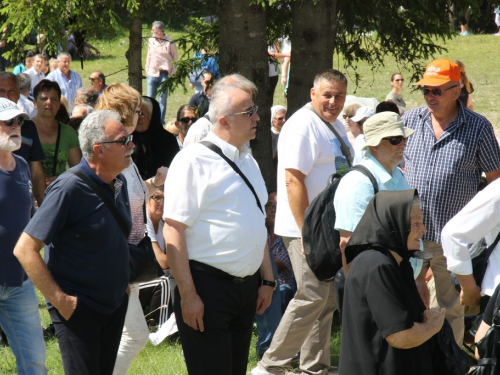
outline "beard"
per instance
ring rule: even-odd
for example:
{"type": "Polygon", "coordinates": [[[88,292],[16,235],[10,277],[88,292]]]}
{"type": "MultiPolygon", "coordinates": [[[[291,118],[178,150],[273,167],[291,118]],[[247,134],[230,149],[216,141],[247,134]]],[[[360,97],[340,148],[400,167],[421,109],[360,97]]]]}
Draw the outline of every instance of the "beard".
{"type": "Polygon", "coordinates": [[[21,137],[19,133],[12,133],[13,134],[5,135],[1,135],[0,138],[0,150],[7,151],[13,151],[18,150],[21,146],[22,141],[21,137]],[[16,138],[10,138],[10,136],[16,134],[20,136],[16,138]]]}

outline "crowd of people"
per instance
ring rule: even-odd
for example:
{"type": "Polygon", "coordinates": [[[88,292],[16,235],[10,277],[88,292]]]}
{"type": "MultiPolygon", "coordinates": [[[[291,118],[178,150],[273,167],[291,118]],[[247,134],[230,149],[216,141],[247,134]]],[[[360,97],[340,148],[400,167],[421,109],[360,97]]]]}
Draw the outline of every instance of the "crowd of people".
{"type": "MultiPolygon", "coordinates": [[[[277,174],[277,191],[268,191],[250,148],[260,118],[254,101],[258,94],[255,84],[237,73],[223,77],[207,63],[196,79],[199,91],[178,109],[175,120],[166,122],[167,92],[158,93],[158,87],[175,72],[176,48],[161,21],[153,22],[146,63],[147,97],[124,83],[107,84],[104,72],[92,71],[87,88],[78,73],[71,69],[71,54],[60,52],[55,71],[45,74],[46,59],[41,54],[27,56],[21,73],[0,72],[0,238],[3,244],[0,254],[0,324],[14,353],[19,374],[46,374],[45,347],[34,286],[45,296],[66,374],[126,374],[149,338],[150,328],[163,325],[169,316],[162,310],[171,303],[189,374],[246,374],[252,330],[256,323],[258,364],[251,375],[285,374],[297,359],[299,371],[312,375],[331,374],[330,339],[334,310],[342,311],[340,374],[433,374],[433,338],[447,320],[460,347],[464,339],[464,306],[486,305],[488,297],[498,295],[500,251],[494,250],[481,285],[474,280],[468,246],[484,237],[491,245],[500,230],[497,211],[500,168],[500,148],[489,120],[472,111],[472,88],[463,63],[442,59],[431,61],[418,85],[426,105],[409,109],[403,98],[403,75],[395,72],[390,79],[391,90],[382,103],[348,99],[346,76],[332,68],[317,74],[310,90],[311,101],[289,117],[286,106],[272,105],[269,131],[277,174]],[[301,243],[306,207],[323,191],[333,173],[344,174],[333,199],[345,282],[342,298],[335,294],[332,281],[319,281],[310,268],[301,243]],[[146,284],[130,281],[128,244],[138,245],[148,238],[164,275],[146,284]],[[354,164],[364,167],[373,178],[357,170],[348,171],[354,164]],[[482,173],[488,186],[478,194],[482,173]],[[449,273],[455,274],[461,289],[460,293],[449,273]]],[[[289,52],[272,47],[269,55],[289,62],[289,52]]],[[[478,340],[492,324],[491,317],[480,327],[478,340]]],[[[278,81],[273,72],[269,82],[278,81]]]]}

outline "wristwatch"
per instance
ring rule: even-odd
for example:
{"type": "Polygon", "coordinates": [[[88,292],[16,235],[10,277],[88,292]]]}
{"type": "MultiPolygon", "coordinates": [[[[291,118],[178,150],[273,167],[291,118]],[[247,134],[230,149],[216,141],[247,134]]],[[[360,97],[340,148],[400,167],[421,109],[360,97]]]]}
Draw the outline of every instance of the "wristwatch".
{"type": "Polygon", "coordinates": [[[277,285],[277,282],[275,281],[262,280],[262,281],[261,285],[268,286],[273,288],[273,290],[275,290],[277,285]]]}

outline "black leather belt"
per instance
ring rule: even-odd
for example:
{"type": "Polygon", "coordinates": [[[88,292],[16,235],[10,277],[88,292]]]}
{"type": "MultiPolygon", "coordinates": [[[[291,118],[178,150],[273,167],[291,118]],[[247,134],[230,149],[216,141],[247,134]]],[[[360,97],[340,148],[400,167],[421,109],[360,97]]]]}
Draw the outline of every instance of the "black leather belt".
{"type": "Polygon", "coordinates": [[[223,271],[217,268],[211,266],[204,263],[199,262],[195,260],[189,260],[190,268],[207,273],[212,275],[232,282],[238,284],[242,283],[251,278],[257,275],[259,271],[254,274],[243,277],[237,277],[223,271]]]}

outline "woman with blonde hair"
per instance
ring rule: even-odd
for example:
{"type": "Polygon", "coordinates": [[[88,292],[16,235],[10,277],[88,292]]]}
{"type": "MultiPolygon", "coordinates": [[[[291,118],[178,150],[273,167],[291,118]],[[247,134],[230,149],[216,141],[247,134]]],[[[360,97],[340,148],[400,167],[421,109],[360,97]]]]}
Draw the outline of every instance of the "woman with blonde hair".
{"type": "MultiPolygon", "coordinates": [[[[147,343],[149,336],[149,330],[144,316],[139,298],[139,283],[131,283],[128,307],[118,353],[113,374],[126,374],[135,358],[147,343]]],[[[145,205],[149,196],[148,188],[161,188],[166,175],[166,169],[159,171],[155,177],[147,181],[142,180],[137,166],[133,162],[122,172],[126,179],[132,217],[132,229],[128,238],[129,243],[136,245],[146,236],[145,205]]],[[[95,110],[113,110],[119,113],[121,120],[130,136],[135,130],[141,110],[142,98],[138,91],[128,85],[120,84],[112,84],[107,87],[99,98],[95,110]]]]}
{"type": "Polygon", "coordinates": [[[453,61],[459,66],[460,70],[460,84],[461,90],[460,94],[459,99],[463,106],[473,111],[474,109],[471,95],[474,91],[473,85],[470,82],[466,73],[466,68],[464,63],[458,60],[453,61]]]}

